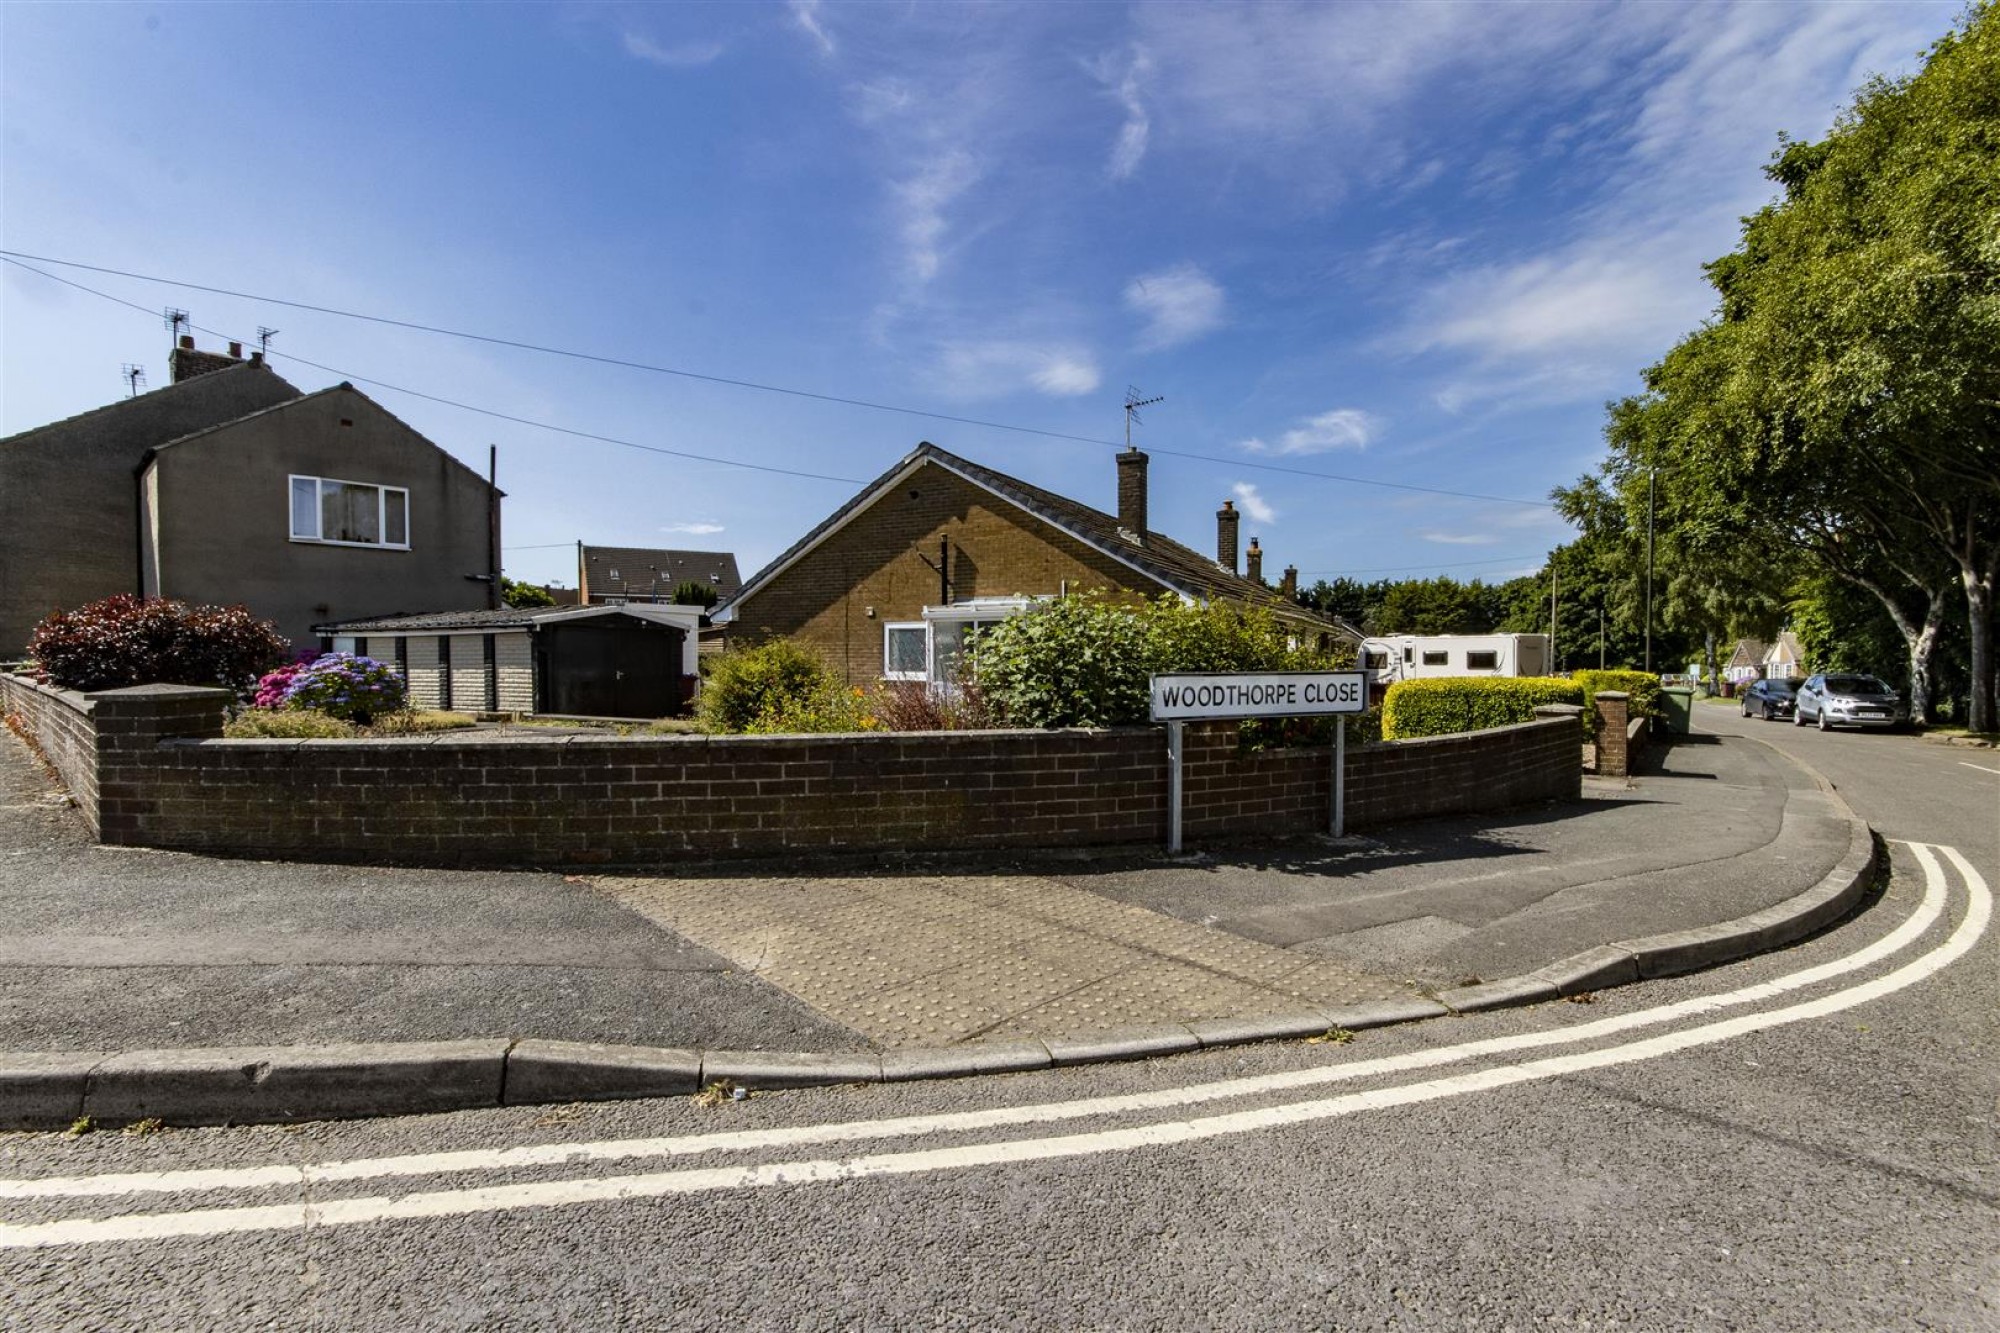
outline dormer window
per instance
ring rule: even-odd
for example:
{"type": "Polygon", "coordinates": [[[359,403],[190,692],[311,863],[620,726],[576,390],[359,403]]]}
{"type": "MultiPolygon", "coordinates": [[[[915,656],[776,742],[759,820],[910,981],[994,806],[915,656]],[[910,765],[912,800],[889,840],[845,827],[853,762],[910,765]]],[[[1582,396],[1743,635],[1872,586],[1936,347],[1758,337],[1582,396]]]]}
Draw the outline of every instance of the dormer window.
{"type": "Polygon", "coordinates": [[[290,477],[290,533],[292,541],[410,549],[408,490],[359,482],[294,475],[290,477]]]}

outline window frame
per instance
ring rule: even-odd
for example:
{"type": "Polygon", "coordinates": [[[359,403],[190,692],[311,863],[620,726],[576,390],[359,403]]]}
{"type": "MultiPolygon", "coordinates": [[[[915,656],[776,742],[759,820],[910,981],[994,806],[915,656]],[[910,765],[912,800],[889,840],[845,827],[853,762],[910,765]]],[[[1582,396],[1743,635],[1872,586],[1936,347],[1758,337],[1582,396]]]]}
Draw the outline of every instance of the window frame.
{"type": "Polygon", "coordinates": [[[378,483],[327,477],[310,474],[289,474],[286,495],[288,533],[290,542],[362,549],[411,550],[411,514],[408,488],[378,483]],[[371,542],[331,539],[319,535],[323,530],[324,485],[331,483],[338,486],[373,489],[377,494],[377,530],[385,539],[371,542]],[[312,533],[308,535],[300,533],[296,505],[300,482],[310,482],[313,488],[312,533]],[[389,497],[392,493],[401,496],[403,539],[400,543],[385,540],[389,529],[389,497]]]}
{"type": "Polygon", "coordinates": [[[1425,649],[1421,651],[1421,666],[1428,667],[1449,666],[1449,650],[1425,649]]]}
{"type": "Polygon", "coordinates": [[[932,639],[929,621],[902,621],[898,622],[885,622],[883,626],[883,678],[887,680],[928,682],[932,650],[932,639]],[[921,634],[923,643],[922,655],[923,669],[914,672],[893,670],[892,666],[894,659],[891,652],[891,638],[898,631],[915,631],[921,634]]]}
{"type": "Polygon", "coordinates": [[[1479,650],[1470,648],[1466,653],[1466,670],[1471,671],[1499,671],[1499,654],[1497,650],[1491,649],[1479,650]]]}

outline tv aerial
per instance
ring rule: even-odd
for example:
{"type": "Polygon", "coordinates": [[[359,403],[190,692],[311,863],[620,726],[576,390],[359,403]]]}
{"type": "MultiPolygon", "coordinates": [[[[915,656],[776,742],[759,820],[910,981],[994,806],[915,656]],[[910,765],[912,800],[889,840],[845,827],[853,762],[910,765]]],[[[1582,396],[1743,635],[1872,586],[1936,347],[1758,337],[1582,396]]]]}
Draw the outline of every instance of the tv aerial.
{"type": "Polygon", "coordinates": [[[124,363],[121,368],[121,376],[128,384],[129,396],[135,397],[145,382],[146,376],[145,368],[141,365],[133,363],[124,363]]]}
{"type": "Polygon", "coordinates": [[[1164,401],[1164,395],[1142,398],[1142,391],[1135,386],[1128,386],[1123,409],[1125,416],[1125,442],[1128,449],[1132,448],[1132,427],[1135,423],[1144,424],[1139,410],[1164,401]]]}

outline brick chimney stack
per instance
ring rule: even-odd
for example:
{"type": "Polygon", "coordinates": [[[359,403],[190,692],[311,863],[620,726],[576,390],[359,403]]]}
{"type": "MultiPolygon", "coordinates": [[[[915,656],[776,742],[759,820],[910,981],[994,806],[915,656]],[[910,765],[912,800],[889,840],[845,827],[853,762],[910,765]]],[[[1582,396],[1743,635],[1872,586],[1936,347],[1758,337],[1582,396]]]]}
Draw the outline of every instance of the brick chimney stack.
{"type": "Polygon", "coordinates": [[[1261,583],[1262,552],[1257,538],[1253,536],[1250,540],[1245,556],[1246,574],[1251,581],[1261,583]]]}
{"type": "Polygon", "coordinates": [[[1240,515],[1235,511],[1233,501],[1225,500],[1217,514],[1217,561],[1232,574],[1238,573],[1238,541],[1240,522],[1240,515]]]}
{"type": "Polygon", "coordinates": [[[1148,472],[1149,456],[1136,448],[1130,448],[1117,454],[1117,513],[1121,525],[1143,540],[1148,532],[1148,472]]]}
{"type": "Polygon", "coordinates": [[[243,364],[241,342],[230,342],[228,355],[197,350],[192,334],[181,334],[169,358],[171,382],[176,383],[201,375],[243,364]]]}
{"type": "Polygon", "coordinates": [[[1298,571],[1296,566],[1288,565],[1283,572],[1280,587],[1280,591],[1287,599],[1296,600],[1298,588],[1298,571]]]}

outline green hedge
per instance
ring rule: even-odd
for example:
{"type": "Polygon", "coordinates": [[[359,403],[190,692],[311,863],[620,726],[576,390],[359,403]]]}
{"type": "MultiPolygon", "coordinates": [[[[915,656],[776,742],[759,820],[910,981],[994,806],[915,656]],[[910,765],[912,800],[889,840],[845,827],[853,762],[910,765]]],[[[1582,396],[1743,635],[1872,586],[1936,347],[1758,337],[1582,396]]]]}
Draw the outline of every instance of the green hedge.
{"type": "Polygon", "coordinates": [[[1605,691],[1623,691],[1631,696],[1630,714],[1635,717],[1660,718],[1660,682],[1657,675],[1643,671],[1615,670],[1590,670],[1573,672],[1571,677],[1582,689],[1588,712],[1594,713],[1595,694],[1605,691]]]}
{"type": "MultiPolygon", "coordinates": [[[[1533,721],[1535,707],[1547,704],[1584,705],[1584,690],[1573,680],[1549,677],[1468,677],[1408,680],[1390,686],[1382,709],[1382,735],[1391,740],[1485,730],[1533,721]]],[[[1585,712],[1586,726],[1592,709],[1585,712]]]]}

